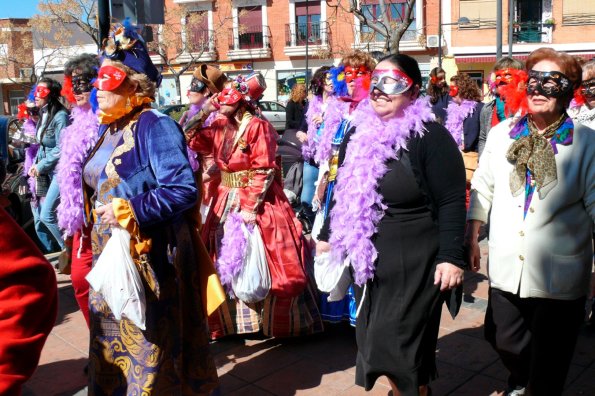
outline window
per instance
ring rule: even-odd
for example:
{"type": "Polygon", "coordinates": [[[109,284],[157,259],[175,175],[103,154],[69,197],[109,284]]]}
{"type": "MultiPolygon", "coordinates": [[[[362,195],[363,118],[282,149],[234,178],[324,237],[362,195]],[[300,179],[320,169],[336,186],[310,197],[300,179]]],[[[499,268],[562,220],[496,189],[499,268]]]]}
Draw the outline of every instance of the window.
{"type": "Polygon", "coordinates": [[[476,82],[477,85],[481,94],[483,95],[483,82],[484,72],[482,71],[463,71],[463,73],[467,74],[472,80],[476,82]]]}
{"type": "Polygon", "coordinates": [[[191,52],[201,52],[209,50],[209,43],[210,37],[208,15],[208,11],[191,12],[186,18],[187,34],[187,49],[191,52]]]}
{"type": "Polygon", "coordinates": [[[268,102],[268,106],[270,111],[277,112],[285,112],[286,110],[284,106],[275,102],[268,102]]]}
{"type": "Polygon", "coordinates": [[[300,46],[305,44],[307,39],[309,44],[321,44],[320,28],[321,16],[321,7],[319,2],[311,5],[310,2],[306,8],[306,3],[295,3],[296,22],[296,45],[300,46]]]}
{"type": "Polygon", "coordinates": [[[595,1],[575,0],[563,0],[563,17],[562,24],[567,25],[595,24],[595,1]]]}
{"type": "MultiPolygon", "coordinates": [[[[282,103],[286,103],[289,99],[292,88],[294,84],[299,83],[305,84],[306,79],[305,70],[301,69],[302,70],[296,69],[298,70],[286,71],[277,71],[277,101],[282,103]]],[[[308,81],[311,81],[312,74],[310,69],[308,72],[308,81]]]]}
{"type": "Polygon", "coordinates": [[[459,17],[465,17],[469,19],[471,23],[459,26],[462,29],[496,28],[496,0],[460,0],[459,9],[459,17]]]}
{"type": "MultiPolygon", "coordinates": [[[[403,22],[407,11],[408,3],[404,0],[387,0],[385,3],[385,11],[388,16],[388,20],[391,25],[403,22]]],[[[361,7],[366,20],[382,22],[383,17],[378,0],[368,0],[363,2],[361,7]]],[[[384,35],[375,31],[367,25],[362,24],[361,29],[362,41],[373,42],[382,42],[387,39],[384,35]]],[[[416,9],[414,4],[412,14],[414,19],[400,40],[411,41],[416,39],[416,9]]],[[[392,25],[387,28],[391,29],[392,25]]]]}
{"type": "Polygon", "coordinates": [[[7,64],[8,52],[8,44],[3,43],[5,44],[0,44],[0,64],[7,64]]]}
{"type": "Polygon", "coordinates": [[[11,115],[16,115],[18,112],[18,105],[26,100],[25,99],[24,91],[18,90],[12,90],[10,91],[9,92],[9,99],[10,111],[11,115]]]}
{"type": "Polygon", "coordinates": [[[253,6],[249,7],[238,7],[239,37],[239,49],[243,49],[264,48],[263,38],[262,11],[262,6],[253,6]]]}

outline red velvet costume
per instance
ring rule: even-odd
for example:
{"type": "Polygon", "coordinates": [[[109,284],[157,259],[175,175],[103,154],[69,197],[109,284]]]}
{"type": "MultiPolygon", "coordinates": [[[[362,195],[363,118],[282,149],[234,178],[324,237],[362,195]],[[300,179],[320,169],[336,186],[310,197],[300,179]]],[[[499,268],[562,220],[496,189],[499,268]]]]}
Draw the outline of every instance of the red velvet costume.
{"type": "Polygon", "coordinates": [[[20,395],[22,385],[33,373],[38,363],[41,352],[47,337],[53,328],[57,313],[57,284],[54,270],[31,240],[4,210],[0,208],[0,282],[0,395],[20,395]]]}
{"type": "Polygon", "coordinates": [[[223,232],[223,224],[230,212],[239,210],[256,213],[256,222],[263,238],[272,281],[271,293],[262,303],[246,304],[238,300],[230,300],[208,319],[213,339],[227,334],[256,332],[260,330],[260,318],[262,314],[263,330],[266,335],[283,336],[306,334],[321,330],[320,319],[311,290],[306,288],[307,278],[304,267],[304,247],[302,243],[301,226],[284,194],[278,175],[279,169],[275,160],[277,146],[276,139],[277,135],[270,123],[254,116],[244,115],[245,131],[238,134],[238,124],[221,115],[211,125],[198,131],[189,142],[189,147],[202,155],[213,154],[216,163],[222,174],[222,179],[202,232],[202,236],[211,255],[215,258],[223,232]],[[232,179],[245,186],[229,187],[232,179]]]}

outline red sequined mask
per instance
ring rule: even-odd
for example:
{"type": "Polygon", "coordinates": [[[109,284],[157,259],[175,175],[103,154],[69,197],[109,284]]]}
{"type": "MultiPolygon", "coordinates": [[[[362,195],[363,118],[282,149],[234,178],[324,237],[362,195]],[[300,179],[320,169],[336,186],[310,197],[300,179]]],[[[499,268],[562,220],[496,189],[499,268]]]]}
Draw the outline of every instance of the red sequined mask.
{"type": "Polygon", "coordinates": [[[354,79],[359,78],[363,78],[367,77],[369,81],[370,76],[370,72],[368,68],[364,66],[360,66],[360,67],[356,69],[350,66],[346,66],[344,70],[346,83],[351,83],[354,79]]]}
{"type": "Polygon", "coordinates": [[[118,88],[124,81],[127,75],[126,72],[114,66],[107,65],[101,67],[98,72],[97,80],[93,84],[93,86],[100,90],[105,91],[112,91],[118,88]]]}
{"type": "Polygon", "coordinates": [[[44,86],[38,85],[35,90],[35,92],[34,96],[37,98],[39,98],[44,99],[48,97],[50,93],[50,89],[44,86]]]}
{"type": "Polygon", "coordinates": [[[454,85],[450,85],[449,95],[452,97],[456,97],[459,91],[459,90],[458,86],[454,85]]]}
{"type": "Polygon", "coordinates": [[[521,82],[522,78],[520,70],[516,69],[511,69],[508,68],[504,69],[495,71],[495,82],[496,86],[511,84],[517,84],[521,82]]]}
{"type": "Polygon", "coordinates": [[[220,92],[217,98],[219,103],[219,104],[226,105],[232,105],[239,102],[243,97],[243,95],[237,90],[233,88],[224,88],[221,93],[220,92]]]}

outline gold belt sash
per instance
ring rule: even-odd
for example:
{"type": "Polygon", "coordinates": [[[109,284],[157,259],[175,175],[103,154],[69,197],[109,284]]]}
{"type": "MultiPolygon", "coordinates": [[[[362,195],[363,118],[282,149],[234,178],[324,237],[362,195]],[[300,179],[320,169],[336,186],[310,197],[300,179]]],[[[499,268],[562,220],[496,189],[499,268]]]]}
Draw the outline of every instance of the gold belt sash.
{"type": "Polygon", "coordinates": [[[251,170],[247,170],[232,172],[221,171],[221,184],[226,187],[231,188],[243,188],[249,186],[254,177],[256,171],[252,169],[251,170]]]}

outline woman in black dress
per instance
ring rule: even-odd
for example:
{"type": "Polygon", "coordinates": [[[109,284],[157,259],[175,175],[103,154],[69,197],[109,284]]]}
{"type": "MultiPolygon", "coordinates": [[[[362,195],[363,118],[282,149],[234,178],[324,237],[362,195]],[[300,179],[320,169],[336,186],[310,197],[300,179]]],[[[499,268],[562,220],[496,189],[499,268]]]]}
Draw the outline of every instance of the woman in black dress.
{"type": "Polygon", "coordinates": [[[380,62],[373,73],[370,97],[353,112],[354,125],[341,144],[339,159],[341,166],[338,173],[330,219],[321,232],[317,253],[330,252],[331,264],[348,262],[354,279],[359,313],[356,328],[358,350],[355,382],[370,391],[378,377],[387,375],[395,395],[429,395],[428,383],[436,377],[435,352],[444,291],[460,286],[463,278],[463,240],[465,217],[465,173],[462,159],[456,144],[448,132],[436,122],[428,99],[419,97],[421,76],[417,62],[407,55],[391,55],[380,62]]]}

